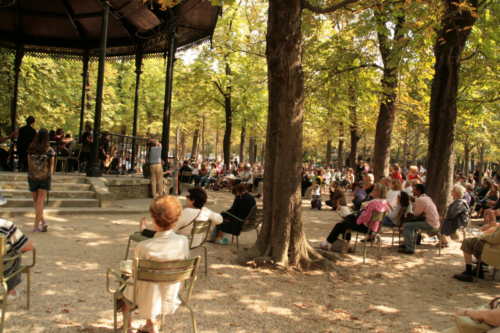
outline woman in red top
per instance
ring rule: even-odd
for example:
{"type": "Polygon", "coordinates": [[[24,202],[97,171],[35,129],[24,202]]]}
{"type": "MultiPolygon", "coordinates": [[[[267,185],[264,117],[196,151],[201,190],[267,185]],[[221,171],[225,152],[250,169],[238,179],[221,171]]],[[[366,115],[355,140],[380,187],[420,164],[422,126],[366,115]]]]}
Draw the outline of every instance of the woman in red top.
{"type": "Polygon", "coordinates": [[[416,179],[420,180],[421,183],[423,183],[423,179],[418,175],[418,167],[416,166],[410,166],[410,169],[408,174],[407,175],[409,181],[416,179]]]}
{"type": "Polygon", "coordinates": [[[393,164],[391,168],[392,168],[391,177],[391,179],[396,179],[400,180],[401,183],[403,183],[403,181],[401,173],[399,171],[399,166],[397,164],[393,164]]]}

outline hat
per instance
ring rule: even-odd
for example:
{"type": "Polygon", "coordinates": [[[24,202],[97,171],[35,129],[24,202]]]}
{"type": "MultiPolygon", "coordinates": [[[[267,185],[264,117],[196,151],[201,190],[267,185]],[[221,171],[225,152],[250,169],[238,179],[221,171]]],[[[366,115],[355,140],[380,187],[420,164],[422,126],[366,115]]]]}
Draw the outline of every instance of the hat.
{"type": "Polygon", "coordinates": [[[3,198],[2,194],[2,190],[3,191],[1,187],[0,188],[0,205],[4,205],[4,204],[8,202],[3,198]]]}

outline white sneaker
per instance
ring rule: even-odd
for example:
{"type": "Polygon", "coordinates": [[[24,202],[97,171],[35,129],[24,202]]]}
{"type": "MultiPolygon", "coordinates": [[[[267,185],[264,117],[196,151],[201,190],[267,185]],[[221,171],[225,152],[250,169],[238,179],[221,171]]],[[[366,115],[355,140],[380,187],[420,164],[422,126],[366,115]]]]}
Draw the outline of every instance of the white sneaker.
{"type": "Polygon", "coordinates": [[[19,296],[19,292],[18,294],[17,290],[15,295],[7,295],[7,299],[6,304],[8,305],[13,303],[15,299],[17,299],[19,296]]]}

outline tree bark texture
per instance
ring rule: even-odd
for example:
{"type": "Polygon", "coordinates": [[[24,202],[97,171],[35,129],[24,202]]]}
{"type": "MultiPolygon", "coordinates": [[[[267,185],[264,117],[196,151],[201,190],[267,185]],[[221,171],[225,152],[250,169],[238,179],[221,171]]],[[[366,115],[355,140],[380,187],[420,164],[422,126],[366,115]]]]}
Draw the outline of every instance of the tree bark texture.
{"type": "Polygon", "coordinates": [[[249,145],[249,159],[250,165],[253,165],[254,163],[254,137],[252,136],[250,136],[249,145]]]}
{"type": "Polygon", "coordinates": [[[324,259],[312,249],[306,241],[302,218],[301,179],[302,134],[303,116],[303,82],[301,32],[301,9],[300,0],[271,0],[269,4],[267,47],[269,106],[266,142],[266,176],[264,184],[264,217],[261,231],[257,241],[248,253],[249,257],[270,257],[276,266],[294,265],[307,267],[311,260],[324,259]]]}
{"type": "MultiPolygon", "coordinates": [[[[445,12],[434,48],[435,60],[435,73],[431,88],[431,94],[429,118],[429,135],[428,154],[429,164],[427,170],[427,193],[435,202],[439,212],[443,212],[448,203],[451,199],[450,192],[453,185],[453,176],[455,147],[457,108],[456,104],[458,91],[461,57],[471,29],[465,27],[472,27],[476,20],[469,10],[459,7],[454,0],[444,0],[445,12]]],[[[477,8],[478,0],[470,0],[470,5],[477,8]]]]}
{"type": "Polygon", "coordinates": [[[340,123],[340,135],[338,149],[338,169],[341,173],[342,172],[344,163],[344,139],[345,141],[344,134],[344,127],[343,123],[340,123]]]}
{"type": "Polygon", "coordinates": [[[350,128],[351,147],[350,156],[350,166],[353,170],[355,178],[358,183],[361,180],[357,178],[358,173],[356,168],[358,167],[358,143],[362,136],[359,133],[357,119],[356,94],[356,90],[350,81],[348,84],[348,89],[350,100],[349,111],[349,115],[351,123],[350,128]]]}
{"type": "Polygon", "coordinates": [[[418,162],[418,150],[420,143],[420,129],[417,127],[416,129],[414,146],[413,153],[412,161],[412,165],[413,165],[417,166],[418,162]]]}
{"type": "MultiPolygon", "coordinates": [[[[399,51],[395,43],[399,37],[404,21],[404,17],[399,15],[394,31],[394,36],[392,41],[387,35],[379,30],[377,34],[380,52],[383,63],[383,76],[381,81],[382,87],[382,100],[380,105],[379,116],[377,121],[374,148],[373,157],[374,155],[373,164],[375,179],[380,179],[381,176],[387,176],[389,171],[388,167],[390,162],[390,149],[392,137],[392,133],[396,110],[396,105],[398,81],[398,66],[393,64],[399,51]]],[[[382,14],[377,17],[380,25],[384,28],[387,24],[387,20],[382,14]]]]}
{"type": "Polygon", "coordinates": [[[240,150],[239,154],[240,158],[240,163],[245,163],[246,147],[246,125],[245,123],[242,127],[241,132],[240,150]]]}
{"type": "Polygon", "coordinates": [[[197,162],[197,151],[199,132],[200,123],[198,120],[196,123],[196,128],[193,135],[193,141],[191,153],[191,156],[194,156],[197,162]]]}
{"type": "Polygon", "coordinates": [[[186,157],[186,136],[184,131],[182,131],[180,137],[181,155],[181,160],[184,160],[186,157]]]}
{"type": "Polygon", "coordinates": [[[326,163],[328,166],[331,161],[332,147],[332,140],[328,140],[327,142],[326,155],[326,163]]]}

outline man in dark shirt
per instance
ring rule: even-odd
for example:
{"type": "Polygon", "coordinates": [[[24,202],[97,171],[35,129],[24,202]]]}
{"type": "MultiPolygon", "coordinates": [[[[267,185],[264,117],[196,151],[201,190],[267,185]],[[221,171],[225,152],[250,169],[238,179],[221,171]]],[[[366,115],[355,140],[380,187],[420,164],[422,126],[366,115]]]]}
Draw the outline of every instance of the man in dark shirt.
{"type": "Polygon", "coordinates": [[[33,116],[29,116],[26,120],[27,124],[19,130],[19,134],[17,144],[17,152],[19,159],[19,166],[20,170],[24,171],[28,171],[27,156],[26,150],[27,150],[37,133],[37,132],[34,128],[36,121],[33,116]]]}

